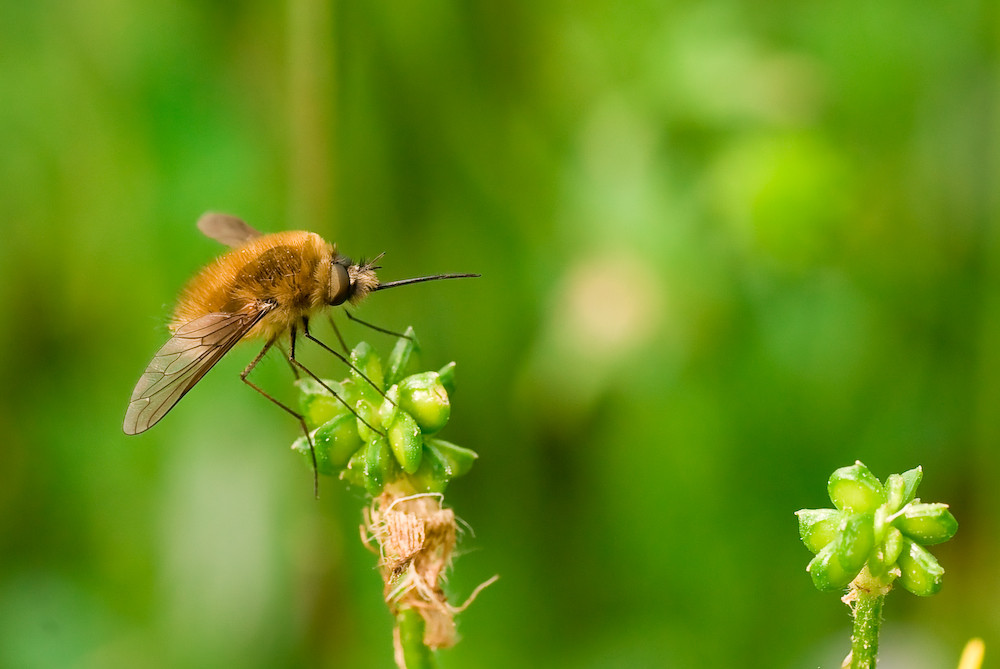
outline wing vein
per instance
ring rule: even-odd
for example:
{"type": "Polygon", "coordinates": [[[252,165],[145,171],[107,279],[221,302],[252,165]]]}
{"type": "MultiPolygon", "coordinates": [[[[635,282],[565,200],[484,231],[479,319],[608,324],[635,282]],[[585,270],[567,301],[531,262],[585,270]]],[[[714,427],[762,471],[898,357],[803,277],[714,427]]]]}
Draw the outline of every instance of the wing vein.
{"type": "Polygon", "coordinates": [[[211,313],[182,325],[154,356],[134,388],[122,427],[126,434],[137,434],[146,430],[163,418],[198,381],[238,342],[243,339],[269,310],[265,302],[254,309],[235,313],[211,313]]]}

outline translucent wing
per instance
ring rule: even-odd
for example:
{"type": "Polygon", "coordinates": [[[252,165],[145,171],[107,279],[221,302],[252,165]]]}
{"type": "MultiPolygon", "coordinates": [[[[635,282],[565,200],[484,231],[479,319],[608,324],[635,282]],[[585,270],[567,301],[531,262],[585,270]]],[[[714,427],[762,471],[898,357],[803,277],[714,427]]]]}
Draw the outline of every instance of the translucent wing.
{"type": "Polygon", "coordinates": [[[261,309],[250,312],[208,314],[181,326],[155,355],[134,388],[123,424],[125,434],[139,434],[154,425],[239,341],[245,336],[268,310],[261,309]]]}
{"type": "Polygon", "coordinates": [[[237,217],[226,214],[211,212],[207,212],[200,217],[197,223],[199,230],[208,237],[228,246],[235,248],[241,246],[262,234],[237,217]]]}

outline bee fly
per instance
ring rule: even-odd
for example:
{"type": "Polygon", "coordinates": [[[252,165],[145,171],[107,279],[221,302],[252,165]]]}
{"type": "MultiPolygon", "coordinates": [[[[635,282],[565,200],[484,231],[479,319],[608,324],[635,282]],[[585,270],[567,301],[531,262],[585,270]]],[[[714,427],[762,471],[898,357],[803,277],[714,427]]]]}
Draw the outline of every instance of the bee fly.
{"type": "MultiPolygon", "coordinates": [[[[143,432],[161,420],[237,342],[247,339],[264,339],[264,347],[240,375],[242,381],[298,420],[312,448],[312,442],[302,415],[265,392],[246,377],[286,331],[291,342],[288,359],[294,369],[300,369],[321,383],[320,379],[295,358],[296,335],[299,328],[304,336],[348,363],[347,359],[312,336],[308,329],[309,317],[328,307],[348,303],[356,305],[374,291],[425,281],[480,276],[476,274],[438,274],[382,283],[376,277],[376,261],[354,263],[314,232],[296,231],[262,234],[234,216],[208,212],[198,220],[198,228],[209,237],[233,248],[198,273],[183,289],[168,326],[172,337],[158,350],[134,387],[123,423],[124,433],[131,435],[143,432]]],[[[312,451],[315,483],[315,455],[312,451]]]]}

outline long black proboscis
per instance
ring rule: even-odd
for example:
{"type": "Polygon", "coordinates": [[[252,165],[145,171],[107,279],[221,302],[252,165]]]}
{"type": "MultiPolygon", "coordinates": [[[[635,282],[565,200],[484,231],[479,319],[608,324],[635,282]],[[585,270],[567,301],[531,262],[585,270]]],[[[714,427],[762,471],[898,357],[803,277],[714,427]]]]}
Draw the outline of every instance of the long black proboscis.
{"type": "Polygon", "coordinates": [[[466,273],[467,274],[442,274],[411,278],[383,283],[379,283],[376,287],[371,289],[376,291],[388,288],[434,280],[462,278],[475,278],[482,275],[466,273]]]}

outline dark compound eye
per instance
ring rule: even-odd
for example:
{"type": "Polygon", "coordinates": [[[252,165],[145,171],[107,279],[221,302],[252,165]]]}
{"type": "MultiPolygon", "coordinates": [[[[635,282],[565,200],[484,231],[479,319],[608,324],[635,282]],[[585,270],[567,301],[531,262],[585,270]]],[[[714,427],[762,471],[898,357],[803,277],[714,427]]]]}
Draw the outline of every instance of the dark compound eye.
{"type": "Polygon", "coordinates": [[[347,300],[351,292],[351,288],[349,274],[347,268],[337,260],[331,264],[330,284],[329,291],[329,304],[334,306],[339,305],[347,300]]]}

